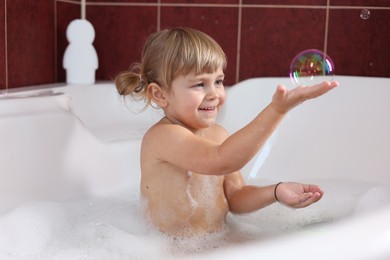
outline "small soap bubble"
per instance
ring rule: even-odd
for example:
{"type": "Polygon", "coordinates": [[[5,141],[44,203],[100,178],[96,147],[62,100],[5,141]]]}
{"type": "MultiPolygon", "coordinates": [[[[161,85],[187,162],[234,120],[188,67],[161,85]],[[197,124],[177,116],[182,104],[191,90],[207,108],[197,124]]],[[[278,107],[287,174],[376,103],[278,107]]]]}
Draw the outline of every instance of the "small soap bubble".
{"type": "Polygon", "coordinates": [[[370,15],[370,11],[367,9],[362,9],[360,13],[361,20],[362,19],[366,20],[369,19],[370,15]]]}
{"type": "Polygon", "coordinates": [[[326,80],[328,81],[333,80],[335,67],[333,62],[331,58],[323,52],[319,50],[315,49],[309,49],[303,51],[296,55],[292,62],[290,66],[290,77],[294,85],[300,86],[301,85],[312,85],[320,83],[326,80]]]}
{"type": "Polygon", "coordinates": [[[8,94],[8,89],[4,89],[6,90],[0,90],[0,99],[6,99],[8,94]]]}

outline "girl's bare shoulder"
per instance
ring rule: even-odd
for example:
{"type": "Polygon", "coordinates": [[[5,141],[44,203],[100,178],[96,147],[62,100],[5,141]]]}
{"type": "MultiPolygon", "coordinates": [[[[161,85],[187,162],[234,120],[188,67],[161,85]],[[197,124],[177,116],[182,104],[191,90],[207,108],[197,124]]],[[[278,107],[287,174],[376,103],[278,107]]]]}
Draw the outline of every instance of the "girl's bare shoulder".
{"type": "Polygon", "coordinates": [[[156,140],[160,140],[160,142],[164,139],[166,140],[179,137],[179,136],[192,135],[192,134],[189,130],[182,126],[170,123],[169,121],[162,119],[161,120],[148,129],[143,138],[143,143],[145,144],[150,142],[154,142],[156,140]]]}

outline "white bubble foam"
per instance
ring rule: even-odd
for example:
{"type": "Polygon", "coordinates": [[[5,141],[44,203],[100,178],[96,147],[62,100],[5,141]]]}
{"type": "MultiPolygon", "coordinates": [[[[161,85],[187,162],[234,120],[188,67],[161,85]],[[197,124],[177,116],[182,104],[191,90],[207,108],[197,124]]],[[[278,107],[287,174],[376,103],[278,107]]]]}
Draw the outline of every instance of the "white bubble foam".
{"type": "Polygon", "coordinates": [[[139,195],[139,191],[126,191],[103,198],[79,198],[59,203],[48,202],[30,203],[22,206],[6,214],[0,215],[0,259],[139,259],[157,259],[195,257],[202,253],[225,248],[231,245],[264,240],[337,220],[346,216],[368,210],[374,205],[377,207],[390,202],[389,188],[373,184],[338,180],[320,181],[313,180],[309,183],[319,183],[325,191],[324,199],[305,209],[293,210],[276,203],[259,211],[250,214],[238,215],[228,214],[226,230],[216,234],[206,234],[188,239],[179,239],[160,234],[145,221],[145,216],[141,213],[139,195]]]}
{"type": "Polygon", "coordinates": [[[389,187],[381,186],[377,186],[369,189],[360,196],[357,201],[355,208],[355,212],[359,213],[362,212],[368,212],[379,208],[383,205],[390,205],[390,192],[389,187]]]}
{"type": "Polygon", "coordinates": [[[39,252],[52,238],[53,234],[66,224],[64,212],[59,204],[48,202],[31,202],[1,216],[0,221],[0,251],[9,255],[20,256],[27,255],[39,252]]]}

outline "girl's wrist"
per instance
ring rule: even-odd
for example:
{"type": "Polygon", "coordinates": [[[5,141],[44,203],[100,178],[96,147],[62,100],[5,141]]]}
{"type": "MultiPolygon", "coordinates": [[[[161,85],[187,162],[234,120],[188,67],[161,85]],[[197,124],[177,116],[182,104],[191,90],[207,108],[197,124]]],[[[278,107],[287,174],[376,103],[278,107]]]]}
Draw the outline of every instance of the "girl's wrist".
{"type": "Polygon", "coordinates": [[[280,182],[276,184],[274,188],[274,196],[277,202],[281,202],[280,201],[277,195],[277,190],[279,185],[283,183],[284,182],[280,182]]]}
{"type": "Polygon", "coordinates": [[[273,103],[272,101],[269,105],[270,109],[279,115],[284,116],[288,113],[288,109],[277,107],[279,106],[273,103]]]}

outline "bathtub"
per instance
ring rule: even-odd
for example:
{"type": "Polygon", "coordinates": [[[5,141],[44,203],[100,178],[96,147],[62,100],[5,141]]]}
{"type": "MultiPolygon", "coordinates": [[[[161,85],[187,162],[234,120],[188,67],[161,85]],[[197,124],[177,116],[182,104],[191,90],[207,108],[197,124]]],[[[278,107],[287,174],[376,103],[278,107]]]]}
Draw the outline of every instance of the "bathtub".
{"type": "MultiPolygon", "coordinates": [[[[176,241],[155,233],[143,220],[142,214],[138,211],[140,174],[139,157],[142,136],[148,128],[163,116],[160,110],[144,108],[142,103],[123,99],[117,95],[114,85],[110,81],[92,85],[51,85],[27,87],[4,94],[0,100],[0,258],[14,259],[125,259],[138,258],[238,259],[280,259],[304,257],[319,259],[390,259],[390,124],[390,78],[377,78],[336,76],[341,86],[321,98],[309,101],[291,111],[263,148],[241,171],[248,183],[263,184],[285,181],[314,182],[324,187],[325,194],[322,200],[308,208],[295,210],[276,204],[254,213],[237,216],[228,214],[228,230],[222,234],[214,234],[196,241],[176,241]]],[[[289,78],[253,78],[227,88],[228,98],[218,120],[231,133],[245,125],[264,107],[269,103],[277,85],[281,83],[291,86],[289,78]]]]}

